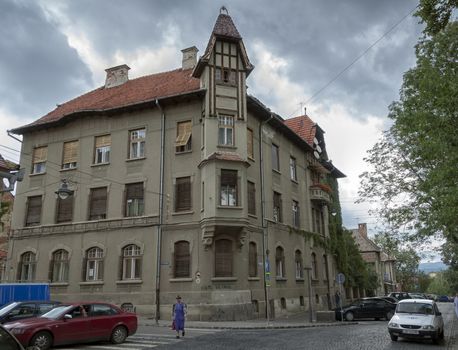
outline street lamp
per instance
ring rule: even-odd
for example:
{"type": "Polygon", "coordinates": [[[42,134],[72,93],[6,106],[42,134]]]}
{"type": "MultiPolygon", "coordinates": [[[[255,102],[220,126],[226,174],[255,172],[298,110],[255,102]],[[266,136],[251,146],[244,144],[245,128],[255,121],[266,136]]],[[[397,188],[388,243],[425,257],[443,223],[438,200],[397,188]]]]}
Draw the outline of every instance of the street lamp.
{"type": "Polygon", "coordinates": [[[69,189],[68,187],[68,183],[66,179],[63,179],[60,187],[55,193],[57,194],[60,199],[64,200],[73,195],[74,193],[74,191],[69,189]]]}

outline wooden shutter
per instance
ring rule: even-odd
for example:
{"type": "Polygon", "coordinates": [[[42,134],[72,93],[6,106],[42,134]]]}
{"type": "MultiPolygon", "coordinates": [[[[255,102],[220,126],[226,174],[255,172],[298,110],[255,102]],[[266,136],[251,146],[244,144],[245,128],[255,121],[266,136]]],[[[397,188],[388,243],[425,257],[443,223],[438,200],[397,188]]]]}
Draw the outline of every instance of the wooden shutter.
{"type": "Polygon", "coordinates": [[[256,207],[255,188],[255,184],[251,182],[248,182],[248,213],[254,215],[256,215],[256,207]]]}
{"type": "Polygon", "coordinates": [[[190,277],[190,261],[189,242],[185,241],[180,241],[175,243],[174,248],[174,277],[179,278],[183,278],[190,277]]]}
{"type": "Polygon", "coordinates": [[[236,188],[237,184],[237,171],[235,170],[230,170],[222,169],[221,172],[221,185],[235,186],[236,188]]]}
{"type": "Polygon", "coordinates": [[[191,121],[187,121],[185,122],[181,122],[177,124],[177,136],[175,144],[176,147],[184,146],[187,144],[192,133],[192,123],[191,121]]]}
{"type": "Polygon", "coordinates": [[[118,268],[119,280],[123,280],[123,274],[124,256],[124,250],[123,248],[121,256],[119,257],[118,268]]]}
{"type": "Polygon", "coordinates": [[[22,269],[22,258],[21,256],[21,261],[19,261],[17,269],[16,278],[17,276],[17,281],[21,281],[22,269]]]}
{"type": "Polygon", "coordinates": [[[91,189],[90,202],[90,211],[89,220],[93,220],[104,219],[106,218],[107,193],[106,186],[101,188],[95,188],[91,189]]]}
{"type": "Polygon", "coordinates": [[[127,200],[130,199],[143,199],[144,194],[143,183],[134,183],[132,184],[127,184],[126,187],[126,194],[127,200]]]}
{"type": "Polygon", "coordinates": [[[53,277],[54,265],[55,259],[54,257],[55,253],[54,253],[51,260],[50,260],[48,272],[48,281],[53,282],[54,282],[53,277]]]}
{"type": "Polygon", "coordinates": [[[175,211],[180,211],[191,210],[192,207],[191,202],[191,178],[189,177],[176,178],[175,193],[175,211]]]}
{"type": "Polygon", "coordinates": [[[68,142],[64,143],[63,152],[63,164],[77,162],[78,154],[78,141],[70,141],[72,142],[68,142]]]}
{"type": "Polygon", "coordinates": [[[33,154],[33,163],[37,163],[44,162],[47,160],[47,146],[42,146],[44,147],[38,147],[34,149],[33,154]]]}
{"type": "Polygon", "coordinates": [[[28,197],[27,208],[26,222],[26,226],[28,226],[40,224],[41,220],[42,202],[42,196],[35,196],[31,197],[28,197]]]}
{"type": "Polygon", "coordinates": [[[232,247],[232,241],[225,239],[220,239],[215,242],[215,277],[232,277],[232,262],[233,258],[232,247]]]}
{"type": "Polygon", "coordinates": [[[111,144],[111,135],[102,135],[104,136],[99,136],[95,137],[95,146],[96,148],[101,147],[110,146],[111,144]]]}
{"type": "Polygon", "coordinates": [[[256,277],[257,275],[257,250],[256,243],[252,242],[250,242],[249,247],[249,277],[256,277]]]}
{"type": "Polygon", "coordinates": [[[254,158],[253,138],[253,132],[251,129],[247,129],[247,153],[248,157],[253,158],[254,158]]]}
{"type": "Polygon", "coordinates": [[[57,223],[68,222],[72,221],[73,217],[73,205],[74,201],[73,196],[69,196],[68,198],[64,199],[58,198],[57,201],[57,217],[56,219],[57,223]]]}
{"type": "Polygon", "coordinates": [[[82,267],[81,272],[82,272],[81,276],[81,280],[83,281],[87,281],[87,275],[86,277],[87,271],[87,260],[88,262],[87,256],[87,252],[89,251],[86,251],[85,254],[86,256],[83,257],[82,263],[82,267]]]}
{"type": "Polygon", "coordinates": [[[141,257],[137,257],[135,260],[135,265],[134,278],[139,279],[141,278],[142,270],[142,259],[141,257]]]}

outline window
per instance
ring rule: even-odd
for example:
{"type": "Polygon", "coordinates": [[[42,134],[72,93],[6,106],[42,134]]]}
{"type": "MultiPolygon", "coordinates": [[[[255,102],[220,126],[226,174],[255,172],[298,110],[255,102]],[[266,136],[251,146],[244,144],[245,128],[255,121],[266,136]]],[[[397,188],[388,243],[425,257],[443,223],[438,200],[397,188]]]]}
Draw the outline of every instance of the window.
{"type": "Polygon", "coordinates": [[[272,145],[272,169],[278,171],[280,171],[280,167],[279,152],[279,148],[277,145],[273,144],[272,145]]]}
{"type": "Polygon", "coordinates": [[[20,281],[26,281],[31,282],[35,280],[36,260],[36,255],[32,252],[26,252],[21,255],[21,256],[18,268],[18,278],[16,278],[20,281]]]}
{"type": "Polygon", "coordinates": [[[303,271],[304,271],[303,267],[303,263],[302,254],[300,250],[296,250],[295,255],[295,273],[296,279],[303,279],[304,277],[303,271]]]}
{"type": "Polygon", "coordinates": [[[234,130],[234,117],[232,116],[220,115],[218,118],[219,123],[218,138],[218,143],[219,145],[228,146],[233,146],[234,144],[234,134],[233,136],[234,130]]]}
{"type": "Polygon", "coordinates": [[[104,259],[103,250],[98,247],[92,247],[86,251],[85,258],[83,264],[83,275],[82,277],[84,281],[98,281],[103,280],[103,267],[104,259]]]}
{"type": "Polygon", "coordinates": [[[111,141],[111,135],[105,135],[101,136],[95,137],[95,153],[94,164],[98,164],[109,163],[110,159],[111,141]]]}
{"type": "Polygon", "coordinates": [[[273,194],[273,220],[278,222],[282,222],[282,205],[281,194],[276,192],[275,192],[273,194]]]}
{"type": "Polygon", "coordinates": [[[141,275],[141,254],[140,248],[136,245],[132,244],[127,246],[123,248],[122,255],[122,280],[140,279],[141,275]]]}
{"type": "Polygon", "coordinates": [[[42,196],[31,196],[33,197],[28,197],[27,202],[27,206],[26,219],[25,226],[31,226],[38,225],[41,223],[42,201],[42,196]]]}
{"type": "Polygon", "coordinates": [[[324,217],[322,209],[317,207],[312,207],[312,212],[313,232],[323,234],[325,233],[324,222],[324,217]]]}
{"type": "Polygon", "coordinates": [[[220,239],[215,241],[215,277],[231,277],[232,275],[233,254],[232,251],[232,241],[225,239],[220,239]]]}
{"type": "Polygon", "coordinates": [[[175,212],[188,211],[192,209],[191,192],[191,177],[182,177],[176,179],[175,188],[175,212]]]}
{"type": "Polygon", "coordinates": [[[77,167],[78,149],[78,141],[72,141],[70,142],[65,142],[63,145],[63,154],[62,169],[72,169],[77,167]]]}
{"type": "Polygon", "coordinates": [[[221,199],[220,204],[223,206],[237,206],[237,183],[238,179],[236,170],[227,170],[221,169],[221,199]]]}
{"type": "Polygon", "coordinates": [[[177,123],[177,135],[175,143],[176,149],[176,153],[178,153],[187,152],[192,150],[192,122],[190,121],[184,121],[186,122],[181,122],[177,123]]]}
{"type": "Polygon", "coordinates": [[[247,185],[248,195],[248,214],[255,215],[256,215],[256,199],[255,184],[252,182],[248,181],[247,185]]]}
{"type": "Polygon", "coordinates": [[[138,130],[134,130],[130,131],[130,136],[129,155],[129,159],[133,159],[142,158],[145,156],[145,147],[146,129],[136,129],[138,130]]]}
{"type": "Polygon", "coordinates": [[[254,159],[254,145],[253,132],[251,129],[247,129],[247,156],[252,159],[254,159]]]}
{"type": "Polygon", "coordinates": [[[215,47],[215,60],[214,62],[216,66],[215,73],[215,80],[217,84],[225,84],[236,85],[236,77],[237,57],[237,48],[236,44],[227,42],[217,41],[215,47]]]}
{"type": "Polygon", "coordinates": [[[89,216],[89,220],[100,220],[106,218],[107,202],[107,187],[100,188],[94,188],[90,189],[90,201],[89,216]]]}
{"type": "Polygon", "coordinates": [[[297,160],[293,157],[290,157],[290,176],[291,180],[296,181],[297,181],[296,161],[297,160]]]}
{"type": "Polygon", "coordinates": [[[125,216],[127,217],[140,216],[144,215],[144,192],[143,183],[134,183],[132,184],[126,184],[125,193],[126,202],[125,203],[125,216]]]}
{"type": "Polygon", "coordinates": [[[33,161],[32,174],[38,174],[45,173],[46,169],[47,153],[47,146],[42,146],[44,147],[38,147],[33,150],[33,161]]]}
{"type": "Polygon", "coordinates": [[[282,247],[277,247],[276,250],[276,278],[284,278],[286,277],[285,270],[285,260],[284,251],[282,247]]]}
{"type": "Polygon", "coordinates": [[[236,85],[236,71],[228,68],[219,68],[219,67],[215,69],[215,79],[217,83],[223,83],[227,84],[236,85]]]}
{"type": "Polygon", "coordinates": [[[249,277],[257,277],[258,273],[257,262],[257,248],[256,243],[250,241],[249,246],[249,277]]]}
{"type": "Polygon", "coordinates": [[[299,227],[300,225],[300,217],[299,204],[298,202],[293,200],[292,203],[292,223],[294,227],[299,227]]]}
{"type": "Polygon", "coordinates": [[[327,256],[325,255],[323,255],[323,265],[322,263],[323,269],[323,280],[328,280],[328,265],[327,256]]]}
{"type": "Polygon", "coordinates": [[[317,254],[313,253],[311,255],[311,262],[312,266],[311,274],[312,274],[311,278],[314,279],[318,279],[317,262],[316,255],[317,254]]]}
{"type": "Polygon", "coordinates": [[[52,260],[50,264],[50,274],[49,278],[51,282],[68,282],[69,262],[69,256],[66,250],[61,249],[54,252],[52,256],[52,260]]]}
{"type": "Polygon", "coordinates": [[[174,244],[174,278],[186,278],[190,277],[190,249],[189,242],[185,241],[179,241],[174,244]]]}
{"type": "Polygon", "coordinates": [[[70,196],[65,199],[61,199],[60,197],[57,197],[57,209],[56,222],[59,223],[68,222],[72,221],[73,217],[73,210],[74,200],[73,196],[70,196]]]}

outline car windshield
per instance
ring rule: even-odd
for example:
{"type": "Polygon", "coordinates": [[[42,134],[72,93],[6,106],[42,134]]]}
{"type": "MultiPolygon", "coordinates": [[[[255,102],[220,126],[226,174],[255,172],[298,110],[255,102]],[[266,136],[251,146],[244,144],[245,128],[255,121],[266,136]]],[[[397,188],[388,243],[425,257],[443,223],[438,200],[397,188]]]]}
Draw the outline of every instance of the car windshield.
{"type": "Polygon", "coordinates": [[[75,306],[72,305],[60,305],[62,306],[58,306],[44,314],[39,317],[45,318],[56,319],[60,317],[66,313],[75,306]]]}
{"type": "Polygon", "coordinates": [[[2,316],[6,314],[14,308],[20,303],[18,302],[10,302],[12,303],[7,304],[0,309],[0,316],[2,316]]]}
{"type": "Polygon", "coordinates": [[[433,307],[431,304],[421,303],[401,303],[397,305],[396,313],[405,313],[424,314],[429,315],[433,314],[433,307]]]}

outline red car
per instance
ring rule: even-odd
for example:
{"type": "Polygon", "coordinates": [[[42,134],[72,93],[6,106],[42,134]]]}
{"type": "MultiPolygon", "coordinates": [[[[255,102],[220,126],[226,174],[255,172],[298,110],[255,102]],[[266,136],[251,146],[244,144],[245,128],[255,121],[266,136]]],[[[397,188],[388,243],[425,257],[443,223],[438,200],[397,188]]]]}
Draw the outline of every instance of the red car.
{"type": "Polygon", "coordinates": [[[137,318],[136,314],[124,311],[112,304],[95,302],[62,304],[48,312],[37,318],[8,323],[4,325],[19,341],[24,346],[37,346],[42,350],[46,350],[53,346],[76,343],[82,343],[100,341],[110,341],[115,344],[123,343],[128,336],[135,334],[137,327],[137,318]]]}

